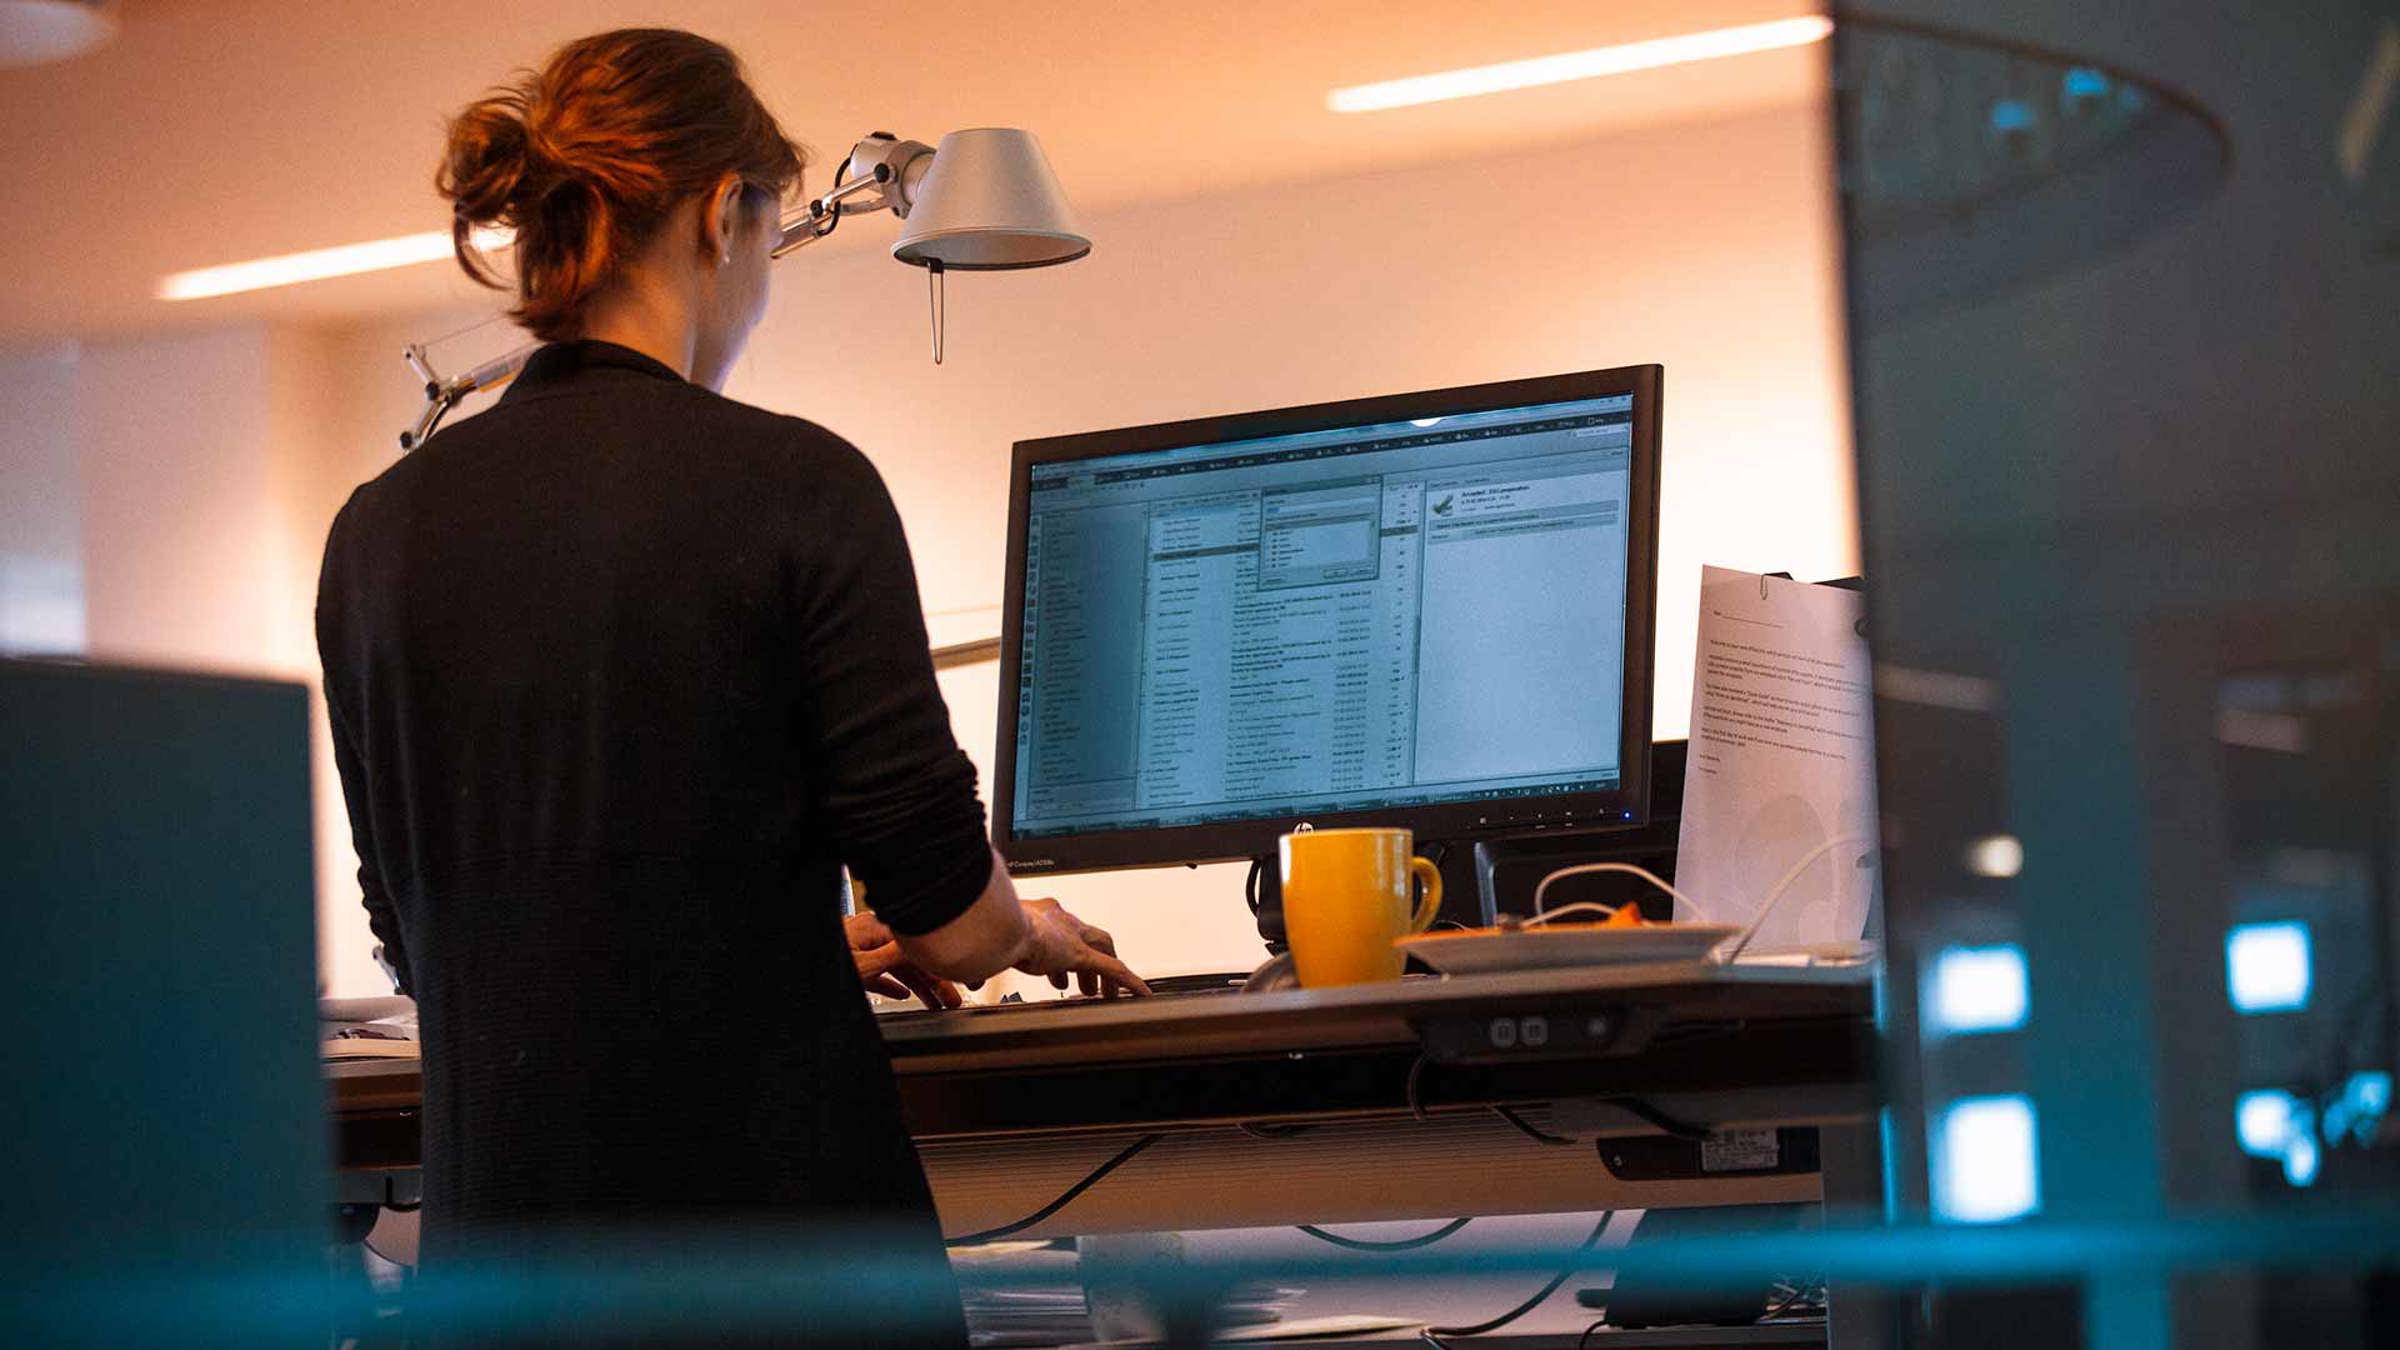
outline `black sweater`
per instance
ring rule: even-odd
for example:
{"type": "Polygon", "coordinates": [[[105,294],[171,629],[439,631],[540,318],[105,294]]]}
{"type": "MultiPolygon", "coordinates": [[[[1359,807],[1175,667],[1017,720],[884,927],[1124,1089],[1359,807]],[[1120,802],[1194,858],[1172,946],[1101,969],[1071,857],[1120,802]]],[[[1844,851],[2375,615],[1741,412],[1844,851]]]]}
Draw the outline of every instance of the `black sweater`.
{"type": "Polygon", "coordinates": [[[847,864],[894,930],[923,933],[964,912],[990,876],[982,807],[934,680],[907,543],[881,479],[855,448],[817,426],[717,397],[631,349],[591,341],[543,348],[493,409],[450,428],[353,494],[328,539],[316,614],[326,693],[372,927],[419,1005],[425,1046],[426,1258],[623,1227],[821,1237],[849,1216],[905,1223],[921,1257],[938,1251],[925,1182],[901,1121],[888,1063],[839,927],[837,866],[847,864]]]}

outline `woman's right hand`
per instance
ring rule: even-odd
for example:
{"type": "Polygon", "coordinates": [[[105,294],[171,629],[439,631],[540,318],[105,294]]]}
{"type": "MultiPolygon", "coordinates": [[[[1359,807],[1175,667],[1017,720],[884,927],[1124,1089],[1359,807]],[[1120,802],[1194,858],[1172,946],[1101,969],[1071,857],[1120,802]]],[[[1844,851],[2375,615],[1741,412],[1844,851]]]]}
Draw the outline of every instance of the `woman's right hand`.
{"type": "Polygon", "coordinates": [[[1014,964],[1017,970],[1048,977],[1054,987],[1065,989],[1071,975],[1084,995],[1150,994],[1149,986],[1116,956],[1112,937],[1104,930],[1085,923],[1050,898],[1022,901],[1031,939],[1023,956],[1014,964]]]}

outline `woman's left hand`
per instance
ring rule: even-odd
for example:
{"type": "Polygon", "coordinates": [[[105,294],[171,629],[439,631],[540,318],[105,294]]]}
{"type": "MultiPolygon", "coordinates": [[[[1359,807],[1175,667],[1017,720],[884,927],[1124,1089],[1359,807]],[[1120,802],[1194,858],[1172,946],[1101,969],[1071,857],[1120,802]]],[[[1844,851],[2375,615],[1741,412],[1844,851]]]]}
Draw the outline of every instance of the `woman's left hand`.
{"type": "Polygon", "coordinates": [[[957,1008],[965,1001],[959,987],[951,981],[928,974],[907,958],[890,929],[871,913],[862,912],[845,916],[844,927],[862,985],[868,992],[895,998],[917,997],[933,1009],[957,1008]]]}

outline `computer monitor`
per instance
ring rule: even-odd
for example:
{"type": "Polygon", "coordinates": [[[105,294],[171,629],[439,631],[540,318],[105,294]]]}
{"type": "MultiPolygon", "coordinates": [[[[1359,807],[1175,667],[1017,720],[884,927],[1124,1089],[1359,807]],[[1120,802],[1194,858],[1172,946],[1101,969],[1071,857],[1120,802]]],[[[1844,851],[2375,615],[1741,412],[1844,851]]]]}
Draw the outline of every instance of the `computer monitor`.
{"type": "Polygon", "coordinates": [[[1530,829],[1637,825],[1647,818],[1661,368],[1655,364],[1018,442],[1012,463],[994,833],[1016,874],[1264,858],[1294,826],[1401,825],[1439,841],[1530,829]]]}

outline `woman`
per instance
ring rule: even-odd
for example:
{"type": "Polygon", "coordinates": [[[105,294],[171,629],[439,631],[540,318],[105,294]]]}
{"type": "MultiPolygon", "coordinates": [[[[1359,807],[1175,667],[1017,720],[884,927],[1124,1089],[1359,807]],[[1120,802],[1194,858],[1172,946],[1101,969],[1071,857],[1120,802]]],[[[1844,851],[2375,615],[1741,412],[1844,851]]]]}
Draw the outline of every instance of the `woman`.
{"type": "MultiPolygon", "coordinates": [[[[1048,902],[1020,903],[988,843],[971,765],[954,743],[930,663],[911,563],[896,513],[872,466],[838,436],[715,394],[763,311],[781,203],[804,164],[722,46],[680,31],[626,30],[586,38],[454,118],[440,177],[463,266],[485,281],[469,232],[495,222],[516,231],[517,320],[546,342],[493,410],[452,427],[354,494],[330,531],[317,609],[325,685],[373,930],[419,1007],[425,1041],[425,1259],[563,1257],[629,1235],[645,1259],[663,1242],[822,1238],[873,1227],[924,1272],[941,1258],[929,1197],[861,984],[862,970],[938,997],[1010,966],[1095,990],[1146,992],[1103,934],[1048,902]],[[837,887],[846,864],[876,907],[846,943],[837,887]]],[[[904,1345],[961,1340],[954,1297],[944,1309],[883,1309],[918,1318],[904,1345]]]]}

